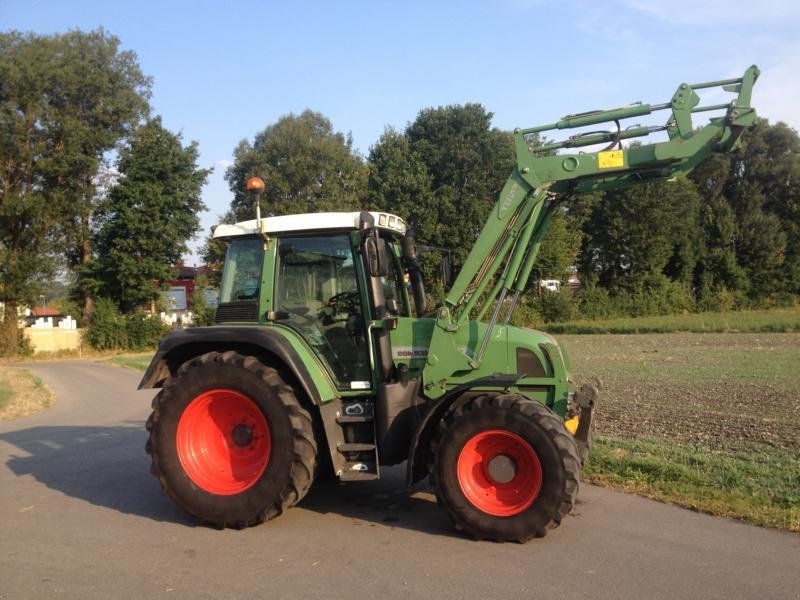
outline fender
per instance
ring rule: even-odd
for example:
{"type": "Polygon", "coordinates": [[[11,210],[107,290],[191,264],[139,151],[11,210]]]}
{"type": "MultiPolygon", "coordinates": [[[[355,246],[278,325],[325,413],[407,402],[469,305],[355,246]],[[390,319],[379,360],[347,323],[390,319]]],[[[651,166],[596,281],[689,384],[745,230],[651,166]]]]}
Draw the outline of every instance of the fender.
{"type": "Polygon", "coordinates": [[[477,379],[453,388],[447,392],[429,409],[421,420],[414,434],[409,450],[407,468],[407,484],[410,485],[424,478],[427,473],[428,458],[430,453],[430,444],[437,425],[446,414],[471,398],[471,395],[463,396],[476,388],[492,388],[496,390],[506,390],[516,384],[525,374],[498,374],[477,379]]]}
{"type": "Polygon", "coordinates": [[[184,362],[207,352],[233,350],[242,351],[252,354],[270,355],[284,364],[298,382],[311,402],[317,406],[331,398],[333,390],[323,390],[317,386],[301,356],[282,332],[273,327],[257,326],[212,326],[175,330],[161,339],[157,351],[139,385],[138,389],[162,387],[165,380],[177,370],[184,362]]]}

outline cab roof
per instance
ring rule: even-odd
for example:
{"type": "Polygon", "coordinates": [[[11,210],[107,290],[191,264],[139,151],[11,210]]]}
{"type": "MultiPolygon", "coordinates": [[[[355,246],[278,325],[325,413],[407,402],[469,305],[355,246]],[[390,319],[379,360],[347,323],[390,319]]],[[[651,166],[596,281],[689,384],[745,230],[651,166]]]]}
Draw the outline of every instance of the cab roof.
{"type": "MultiPolygon", "coordinates": [[[[216,226],[213,231],[213,239],[221,239],[256,235],[261,233],[274,234],[290,232],[336,230],[356,230],[360,228],[360,212],[321,212],[315,213],[275,216],[262,218],[260,230],[255,219],[232,224],[221,224],[216,226]]],[[[402,218],[392,214],[380,212],[370,212],[377,228],[402,235],[406,233],[406,224],[402,218]]]]}

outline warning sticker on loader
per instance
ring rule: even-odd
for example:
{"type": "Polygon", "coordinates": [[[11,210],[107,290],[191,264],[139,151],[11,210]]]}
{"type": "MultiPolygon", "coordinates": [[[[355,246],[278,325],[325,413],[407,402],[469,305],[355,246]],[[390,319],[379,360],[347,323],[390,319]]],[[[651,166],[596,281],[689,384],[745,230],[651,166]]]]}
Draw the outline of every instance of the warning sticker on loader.
{"type": "Polygon", "coordinates": [[[607,168],[624,167],[624,151],[620,150],[614,151],[598,152],[598,168],[602,169],[607,168]]]}

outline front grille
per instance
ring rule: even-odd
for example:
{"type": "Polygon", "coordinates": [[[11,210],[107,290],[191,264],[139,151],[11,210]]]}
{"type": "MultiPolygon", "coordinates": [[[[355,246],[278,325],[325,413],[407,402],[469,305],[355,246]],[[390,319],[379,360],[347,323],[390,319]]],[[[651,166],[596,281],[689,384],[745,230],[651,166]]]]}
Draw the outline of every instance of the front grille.
{"type": "Polygon", "coordinates": [[[216,323],[250,321],[258,321],[258,302],[236,302],[234,303],[225,303],[218,306],[216,312],[216,323]]]}

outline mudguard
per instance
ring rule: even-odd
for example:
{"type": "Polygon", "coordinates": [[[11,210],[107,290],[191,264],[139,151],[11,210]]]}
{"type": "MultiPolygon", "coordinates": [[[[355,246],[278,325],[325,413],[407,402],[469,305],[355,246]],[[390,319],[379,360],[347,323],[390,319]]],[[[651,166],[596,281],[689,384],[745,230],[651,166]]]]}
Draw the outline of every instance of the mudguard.
{"type": "Polygon", "coordinates": [[[449,411],[457,407],[460,398],[464,398],[464,403],[471,398],[463,395],[477,388],[487,388],[501,391],[513,386],[525,375],[519,374],[512,375],[497,375],[480,378],[454,388],[445,393],[426,413],[419,423],[413,437],[409,451],[407,467],[407,483],[410,485],[422,479],[428,474],[427,467],[431,441],[438,423],[449,411]]]}
{"type": "Polygon", "coordinates": [[[207,352],[216,351],[221,352],[233,350],[243,353],[265,356],[281,362],[294,376],[312,403],[318,405],[331,398],[330,390],[321,388],[315,381],[298,351],[284,333],[273,327],[237,326],[211,326],[176,330],[165,336],[159,343],[158,349],[137,389],[162,387],[164,381],[180,367],[184,362],[207,352]]]}

